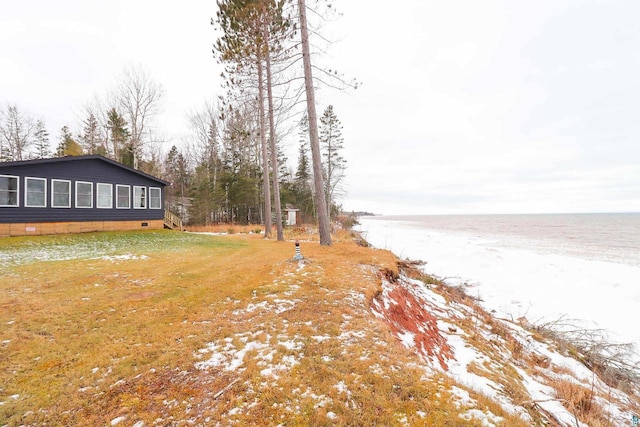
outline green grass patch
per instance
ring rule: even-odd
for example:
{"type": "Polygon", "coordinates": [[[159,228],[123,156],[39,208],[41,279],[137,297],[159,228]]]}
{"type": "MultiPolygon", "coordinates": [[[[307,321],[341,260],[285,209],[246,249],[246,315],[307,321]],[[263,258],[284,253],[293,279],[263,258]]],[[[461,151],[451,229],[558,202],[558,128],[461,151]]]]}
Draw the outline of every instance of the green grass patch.
{"type": "Polygon", "coordinates": [[[234,248],[244,245],[241,241],[220,238],[215,239],[208,235],[175,232],[168,231],[122,232],[108,232],[30,237],[14,237],[0,238],[0,269],[13,267],[18,265],[51,261],[63,261],[120,255],[130,253],[139,255],[162,251],[177,252],[195,247],[212,249],[221,248],[234,248]]]}

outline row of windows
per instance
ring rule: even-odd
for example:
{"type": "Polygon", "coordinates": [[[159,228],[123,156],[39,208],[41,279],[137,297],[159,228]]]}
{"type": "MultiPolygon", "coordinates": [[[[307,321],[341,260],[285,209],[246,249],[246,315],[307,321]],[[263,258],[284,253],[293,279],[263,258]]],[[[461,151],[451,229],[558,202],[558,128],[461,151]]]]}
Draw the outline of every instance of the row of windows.
{"type": "MultiPolygon", "coordinates": [[[[147,209],[161,209],[161,188],[155,187],[135,186],[116,184],[114,197],[113,184],[103,183],[95,183],[96,207],[102,209],[113,209],[115,197],[115,208],[120,209],[147,209]]],[[[47,178],[25,177],[24,207],[47,207],[47,178]]],[[[15,176],[0,175],[0,207],[19,207],[19,178],[15,176]]],[[[68,180],[51,179],[51,208],[71,208],[72,204],[71,189],[72,182],[68,180]]],[[[94,208],[94,182],[75,181],[75,208],[94,208]]]]}

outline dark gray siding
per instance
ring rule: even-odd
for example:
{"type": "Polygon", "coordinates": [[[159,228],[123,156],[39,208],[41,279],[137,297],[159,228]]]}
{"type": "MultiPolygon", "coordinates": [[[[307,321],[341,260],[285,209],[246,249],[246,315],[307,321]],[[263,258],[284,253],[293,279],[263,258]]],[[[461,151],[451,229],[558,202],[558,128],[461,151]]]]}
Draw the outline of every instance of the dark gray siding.
{"type": "Polygon", "coordinates": [[[5,164],[0,163],[0,175],[11,175],[19,177],[19,207],[0,207],[0,223],[47,222],[100,221],[119,221],[164,219],[164,188],[166,183],[102,158],[91,157],[74,160],[21,162],[5,164]],[[128,209],[116,209],[116,184],[131,186],[131,195],[133,199],[133,186],[142,186],[147,187],[147,197],[149,187],[161,188],[161,209],[149,209],[148,204],[146,209],[136,209],[132,206],[128,209]],[[47,195],[45,208],[33,207],[25,207],[25,177],[46,178],[47,195]],[[52,208],[52,199],[51,182],[52,178],[71,181],[71,208],[52,208]],[[93,182],[93,208],[75,208],[75,181],[93,182]],[[103,183],[112,184],[113,207],[111,209],[97,208],[97,183],[103,183]]]}

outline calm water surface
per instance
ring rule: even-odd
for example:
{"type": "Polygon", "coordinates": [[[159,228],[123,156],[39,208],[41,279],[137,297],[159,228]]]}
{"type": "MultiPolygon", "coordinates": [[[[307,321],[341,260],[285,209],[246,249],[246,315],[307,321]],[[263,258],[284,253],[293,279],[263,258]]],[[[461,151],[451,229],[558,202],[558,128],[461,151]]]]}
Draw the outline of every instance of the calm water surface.
{"type": "Polygon", "coordinates": [[[498,215],[386,216],[366,218],[399,221],[402,227],[425,229],[443,233],[448,233],[490,240],[492,244],[503,247],[518,248],[544,253],[552,253],[573,256],[588,259],[622,263],[640,267],[640,212],[627,214],[594,214],[498,215]]]}

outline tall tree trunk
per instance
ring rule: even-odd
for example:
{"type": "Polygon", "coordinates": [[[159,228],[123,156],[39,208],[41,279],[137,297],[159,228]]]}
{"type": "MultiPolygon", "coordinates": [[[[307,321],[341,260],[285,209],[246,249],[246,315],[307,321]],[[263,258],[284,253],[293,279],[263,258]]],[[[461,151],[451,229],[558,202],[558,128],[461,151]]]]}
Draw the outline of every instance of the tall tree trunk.
{"type": "Polygon", "coordinates": [[[263,67],[261,55],[258,54],[257,64],[258,74],[258,92],[260,132],[261,147],[264,191],[264,219],[265,229],[264,238],[270,238],[272,229],[271,212],[271,194],[269,178],[268,155],[266,136],[266,130],[264,104],[264,92],[263,71],[263,67]]]}
{"type": "Polygon", "coordinates": [[[331,208],[332,204],[331,197],[331,189],[333,172],[332,169],[332,151],[331,140],[332,136],[330,130],[329,132],[327,144],[327,158],[326,162],[327,174],[327,179],[325,183],[326,188],[325,192],[325,196],[327,205],[327,209],[329,220],[331,219],[331,208]]]}
{"type": "Polygon", "coordinates": [[[269,138],[270,142],[271,154],[273,189],[275,209],[277,236],[277,241],[284,241],[282,218],[282,214],[279,185],[277,154],[275,132],[274,115],[272,86],[271,65],[268,36],[270,36],[266,25],[264,31],[266,54],[266,67],[267,85],[268,107],[270,133],[269,138]]]}
{"type": "Polygon", "coordinates": [[[314,178],[314,185],[316,197],[316,203],[318,224],[320,240],[321,245],[329,246],[332,244],[327,209],[320,151],[314,89],[310,57],[309,40],[307,26],[306,11],[305,0],[298,0],[300,27],[305,80],[305,87],[309,126],[310,143],[311,147],[314,178]]]}

